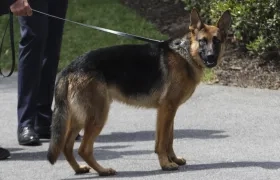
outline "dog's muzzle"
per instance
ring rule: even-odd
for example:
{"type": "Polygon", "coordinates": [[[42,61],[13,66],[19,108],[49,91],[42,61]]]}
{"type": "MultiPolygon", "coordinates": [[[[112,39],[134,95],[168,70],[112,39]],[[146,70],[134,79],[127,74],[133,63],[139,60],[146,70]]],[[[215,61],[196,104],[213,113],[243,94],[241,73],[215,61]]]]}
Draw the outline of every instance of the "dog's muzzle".
{"type": "Polygon", "coordinates": [[[209,55],[205,57],[207,58],[204,60],[204,64],[209,68],[212,68],[216,66],[217,64],[217,58],[213,55],[209,55]]]}

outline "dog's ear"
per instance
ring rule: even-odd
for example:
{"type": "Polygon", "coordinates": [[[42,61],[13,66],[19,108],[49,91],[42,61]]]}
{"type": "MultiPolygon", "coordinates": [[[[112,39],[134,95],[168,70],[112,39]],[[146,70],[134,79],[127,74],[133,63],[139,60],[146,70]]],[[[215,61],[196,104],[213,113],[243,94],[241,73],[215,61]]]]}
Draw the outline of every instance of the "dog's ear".
{"type": "Polygon", "coordinates": [[[218,21],[217,23],[217,27],[219,28],[221,35],[222,33],[222,38],[225,39],[226,39],[227,33],[231,25],[232,20],[230,11],[228,10],[226,10],[222,15],[218,21]]]}
{"type": "Polygon", "coordinates": [[[194,8],[193,8],[190,15],[190,25],[189,29],[192,31],[196,30],[194,29],[201,30],[204,26],[204,25],[196,9],[194,8]]]}

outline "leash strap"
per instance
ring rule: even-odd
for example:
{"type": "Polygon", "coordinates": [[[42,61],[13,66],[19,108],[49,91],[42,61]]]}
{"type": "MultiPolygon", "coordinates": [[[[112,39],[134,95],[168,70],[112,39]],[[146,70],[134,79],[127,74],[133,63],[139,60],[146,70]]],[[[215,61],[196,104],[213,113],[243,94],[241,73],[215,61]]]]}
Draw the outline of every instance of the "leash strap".
{"type": "Polygon", "coordinates": [[[1,67],[0,70],[0,74],[4,77],[8,77],[11,76],[15,68],[15,55],[14,38],[13,21],[13,14],[11,11],[9,14],[9,19],[7,24],[1,41],[0,50],[0,59],[1,57],[3,46],[4,38],[9,25],[10,25],[10,42],[12,54],[12,66],[10,71],[8,75],[6,76],[5,76],[1,70],[1,67]]]}
{"type": "Polygon", "coordinates": [[[65,21],[80,25],[86,27],[99,30],[102,31],[114,34],[125,37],[139,40],[151,43],[158,43],[163,42],[163,41],[152,39],[146,38],[139,36],[126,33],[113,30],[103,28],[91,25],[81,23],[77,22],[67,19],[62,18],[52,15],[46,13],[33,9],[31,9],[35,12],[51,17],[65,21]]]}
{"type": "MultiPolygon", "coordinates": [[[[62,18],[46,13],[33,9],[32,10],[32,11],[48,16],[54,18],[69,22],[71,23],[80,25],[86,27],[98,30],[121,36],[133,39],[135,39],[151,43],[159,43],[163,42],[163,41],[152,39],[147,38],[139,36],[126,33],[118,31],[108,29],[95,26],[81,23],[77,22],[67,19],[62,18]]],[[[9,20],[6,26],[2,39],[0,46],[0,59],[1,57],[1,56],[3,48],[3,44],[6,32],[8,28],[8,25],[10,25],[10,42],[12,54],[12,66],[10,71],[8,75],[6,76],[3,73],[0,67],[0,75],[4,76],[3,77],[7,77],[11,76],[14,71],[15,67],[15,52],[14,41],[13,14],[12,12],[9,12],[9,20]]]]}

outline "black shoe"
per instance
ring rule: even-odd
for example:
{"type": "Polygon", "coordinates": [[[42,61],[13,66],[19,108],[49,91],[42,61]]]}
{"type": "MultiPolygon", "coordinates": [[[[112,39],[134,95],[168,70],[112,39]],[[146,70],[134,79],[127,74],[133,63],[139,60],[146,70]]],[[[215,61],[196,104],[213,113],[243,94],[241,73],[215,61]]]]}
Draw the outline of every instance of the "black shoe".
{"type": "Polygon", "coordinates": [[[18,128],[18,141],[20,145],[40,145],[41,143],[39,139],[38,133],[37,135],[32,127],[21,127],[23,128],[18,128]]]}
{"type": "Polygon", "coordinates": [[[6,149],[0,147],[0,160],[4,160],[9,158],[10,156],[10,152],[6,149]]]}
{"type": "Polygon", "coordinates": [[[48,126],[44,126],[46,125],[39,127],[38,125],[34,127],[35,133],[38,134],[40,140],[41,139],[50,139],[51,135],[50,130],[50,125],[48,126]]]}
{"type": "Polygon", "coordinates": [[[75,140],[79,140],[77,141],[82,140],[82,136],[79,134],[78,134],[75,140]]]}
{"type": "Polygon", "coordinates": [[[50,132],[46,133],[37,133],[40,139],[50,139],[51,137],[51,136],[50,132]]]}

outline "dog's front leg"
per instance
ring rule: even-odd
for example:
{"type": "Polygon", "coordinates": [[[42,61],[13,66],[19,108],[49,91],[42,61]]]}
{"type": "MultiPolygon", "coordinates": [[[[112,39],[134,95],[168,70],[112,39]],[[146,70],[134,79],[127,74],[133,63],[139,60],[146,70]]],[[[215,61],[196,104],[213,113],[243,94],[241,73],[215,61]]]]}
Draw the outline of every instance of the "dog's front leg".
{"type": "Polygon", "coordinates": [[[168,149],[167,149],[169,160],[173,161],[174,162],[178,165],[184,165],[186,164],[186,160],[185,159],[181,157],[177,157],[174,151],[173,147],[174,131],[174,119],[172,122],[172,125],[170,126],[169,133],[170,134],[169,137],[168,149]]]}
{"type": "Polygon", "coordinates": [[[177,106],[169,102],[165,102],[161,104],[162,105],[158,108],[157,117],[156,140],[155,151],[158,155],[160,165],[163,171],[164,170],[177,170],[179,166],[169,158],[168,149],[170,142],[170,130],[173,125],[174,118],[177,110],[177,106]]]}

